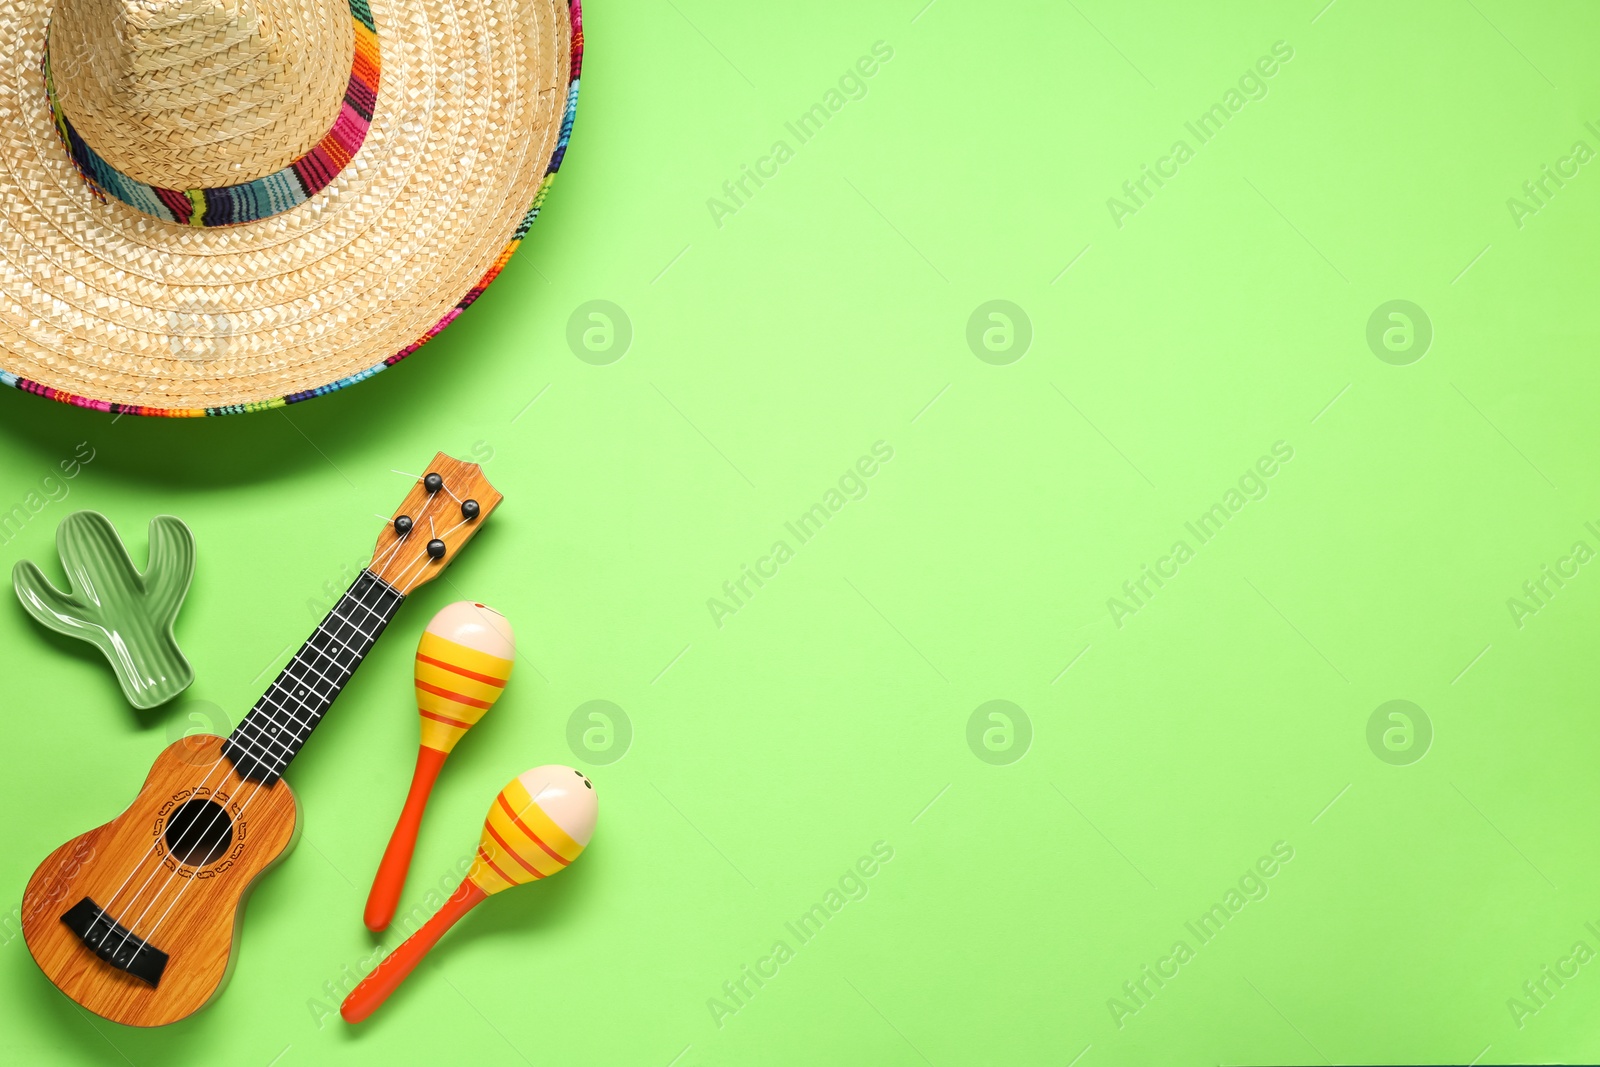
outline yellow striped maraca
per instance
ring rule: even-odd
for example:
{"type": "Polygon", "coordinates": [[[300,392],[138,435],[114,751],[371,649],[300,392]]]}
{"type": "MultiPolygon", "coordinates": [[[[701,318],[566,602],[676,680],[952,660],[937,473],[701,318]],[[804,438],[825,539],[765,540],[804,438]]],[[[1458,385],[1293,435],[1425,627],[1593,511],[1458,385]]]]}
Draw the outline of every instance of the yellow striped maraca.
{"type": "Polygon", "coordinates": [[[348,995],[341,1007],[341,1016],[349,1023],[361,1022],[379,1007],[447,930],[488,895],[563,871],[589,844],[599,811],[592,783],[580,771],[562,765],[544,765],[525,772],[500,791],[488,813],[473,864],[458,889],[427,922],[393,952],[348,995]]]}
{"type": "Polygon", "coordinates": [[[447,605],[433,617],[420,639],[415,662],[415,688],[421,727],[420,747],[413,780],[398,821],[377,872],[364,913],[364,921],[370,930],[381,931],[391,922],[409,868],[423,811],[446,757],[467,730],[481,718],[502,692],[513,667],[514,637],[505,617],[479,603],[463,601],[447,605]]]}

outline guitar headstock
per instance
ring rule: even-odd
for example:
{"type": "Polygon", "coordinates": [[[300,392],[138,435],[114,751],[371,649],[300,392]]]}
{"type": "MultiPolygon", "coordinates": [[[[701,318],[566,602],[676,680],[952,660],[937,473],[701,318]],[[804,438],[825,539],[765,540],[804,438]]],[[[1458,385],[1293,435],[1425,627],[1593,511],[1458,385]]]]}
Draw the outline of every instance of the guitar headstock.
{"type": "Polygon", "coordinates": [[[440,451],[408,493],[377,540],[368,570],[404,595],[433,579],[472,537],[503,497],[487,480],[478,465],[459,461],[440,451]]]}

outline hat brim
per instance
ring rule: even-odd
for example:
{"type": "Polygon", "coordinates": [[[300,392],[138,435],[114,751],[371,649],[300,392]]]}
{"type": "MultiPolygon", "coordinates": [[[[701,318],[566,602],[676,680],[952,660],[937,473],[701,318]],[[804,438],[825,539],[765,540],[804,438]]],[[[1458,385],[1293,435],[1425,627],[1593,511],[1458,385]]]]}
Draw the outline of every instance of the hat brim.
{"type": "Polygon", "coordinates": [[[80,176],[53,126],[40,67],[51,4],[0,8],[0,130],[7,147],[0,151],[0,383],[95,410],[159,416],[221,415],[281,406],[353,385],[407,357],[452,322],[497,276],[531,225],[562,162],[575,114],[583,45],[581,5],[563,0],[371,0],[383,63],[373,123],[359,152],[328,186],[297,208],[240,226],[202,228],[161,221],[97,192],[80,176]]]}

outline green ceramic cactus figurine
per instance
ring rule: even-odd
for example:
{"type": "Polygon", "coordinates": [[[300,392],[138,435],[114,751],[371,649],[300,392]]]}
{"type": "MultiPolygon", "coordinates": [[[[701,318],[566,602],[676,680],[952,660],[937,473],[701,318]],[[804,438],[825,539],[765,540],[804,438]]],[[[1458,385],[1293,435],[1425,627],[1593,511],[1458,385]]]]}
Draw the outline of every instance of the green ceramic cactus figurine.
{"type": "Polygon", "coordinates": [[[195,549],[192,533],[179,518],[159,515],[150,521],[148,562],[143,574],[136,570],[113,524],[104,515],[88,510],[68,514],[57,527],[57,548],[67,577],[69,593],[59,592],[32,561],[20,560],[13,570],[13,585],[26,610],[45,627],[96,645],[109,661],[129,702],[139,709],[153,707],[173,698],[191,684],[194,674],[173,636],[173,624],[193,576],[195,549]]]}

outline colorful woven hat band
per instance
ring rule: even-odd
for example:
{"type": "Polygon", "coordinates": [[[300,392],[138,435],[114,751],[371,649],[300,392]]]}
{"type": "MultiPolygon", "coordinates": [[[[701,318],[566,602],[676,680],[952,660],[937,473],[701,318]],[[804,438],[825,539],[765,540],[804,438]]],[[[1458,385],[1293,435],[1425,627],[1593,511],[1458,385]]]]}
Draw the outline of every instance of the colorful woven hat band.
{"type": "Polygon", "coordinates": [[[352,66],[343,99],[331,128],[307,152],[279,170],[240,184],[192,189],[163,188],[127,175],[105,160],[74,127],[61,105],[51,67],[48,33],[42,63],[52,121],[73,164],[98,197],[109,196],[151,216],[173,223],[202,227],[235,225],[267,218],[300,205],[327,186],[359,151],[370,128],[379,85],[381,67],[378,38],[367,0],[348,0],[354,35],[352,66]]]}
{"type": "Polygon", "coordinates": [[[215,416],[277,408],[347,388],[401,362],[455,321],[499,275],[541,211],[569,146],[580,86],[585,37],[579,0],[20,0],[0,4],[0,37],[17,46],[0,54],[0,155],[0,230],[8,239],[0,264],[0,385],[97,411],[171,417],[215,416]],[[380,86],[377,33],[380,25],[384,62],[380,86]]]}

